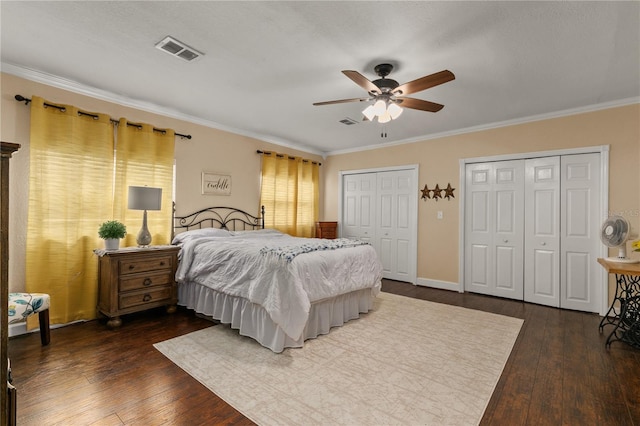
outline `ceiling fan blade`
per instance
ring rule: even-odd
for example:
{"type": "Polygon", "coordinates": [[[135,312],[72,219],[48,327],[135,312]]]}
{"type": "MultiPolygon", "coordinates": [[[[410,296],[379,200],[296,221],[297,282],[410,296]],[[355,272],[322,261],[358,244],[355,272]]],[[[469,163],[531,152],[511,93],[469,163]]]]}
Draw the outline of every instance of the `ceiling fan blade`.
{"type": "Polygon", "coordinates": [[[328,105],[341,103],[356,102],[362,102],[370,100],[370,98],[349,98],[351,99],[346,99],[329,101],[319,102],[313,103],[314,106],[328,105]]]}
{"type": "Polygon", "coordinates": [[[342,72],[349,78],[357,84],[366,90],[371,93],[376,93],[380,94],[381,92],[379,87],[374,84],[369,80],[357,71],[349,70],[343,70],[342,72]]]}
{"type": "Polygon", "coordinates": [[[407,108],[414,109],[431,112],[436,112],[441,110],[444,106],[444,105],[423,100],[419,99],[411,98],[398,98],[396,102],[402,107],[407,108]]]}
{"type": "Polygon", "coordinates": [[[444,70],[418,79],[417,79],[401,85],[394,89],[393,93],[402,95],[406,95],[428,89],[455,79],[454,74],[448,70],[444,70]]]}

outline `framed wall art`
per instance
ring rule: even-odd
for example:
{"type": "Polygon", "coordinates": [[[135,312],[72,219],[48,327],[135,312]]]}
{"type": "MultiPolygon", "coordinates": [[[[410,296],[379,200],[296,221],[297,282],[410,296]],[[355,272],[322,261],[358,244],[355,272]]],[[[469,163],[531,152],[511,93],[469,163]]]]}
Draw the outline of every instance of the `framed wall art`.
{"type": "Polygon", "coordinates": [[[202,195],[231,195],[231,176],[222,174],[207,172],[202,172],[202,195]]]}

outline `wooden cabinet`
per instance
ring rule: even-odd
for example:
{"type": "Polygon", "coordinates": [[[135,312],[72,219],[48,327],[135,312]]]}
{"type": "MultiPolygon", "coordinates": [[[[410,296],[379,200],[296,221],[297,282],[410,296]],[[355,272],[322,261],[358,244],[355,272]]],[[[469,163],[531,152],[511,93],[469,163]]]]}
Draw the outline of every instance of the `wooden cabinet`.
{"type": "Polygon", "coordinates": [[[337,222],[316,222],[315,237],[318,238],[334,239],[337,238],[337,222]]]}
{"type": "Polygon", "coordinates": [[[172,313],[176,311],[177,295],[177,289],[175,279],[177,264],[177,255],[180,249],[174,246],[153,246],[145,248],[126,248],[114,251],[100,252],[98,272],[99,279],[98,298],[98,311],[110,318],[106,324],[111,328],[119,327],[122,323],[120,315],[141,311],[160,306],[167,306],[167,312],[172,313]]]}
{"type": "Polygon", "coordinates": [[[2,306],[0,317],[0,409],[0,425],[15,424],[15,399],[16,395],[14,387],[10,393],[7,388],[12,388],[8,383],[8,367],[7,354],[8,332],[8,316],[6,310],[8,306],[8,263],[9,255],[8,251],[9,211],[9,161],[13,153],[20,148],[19,144],[0,142],[1,149],[0,154],[0,241],[1,275],[0,306],[2,306]]]}

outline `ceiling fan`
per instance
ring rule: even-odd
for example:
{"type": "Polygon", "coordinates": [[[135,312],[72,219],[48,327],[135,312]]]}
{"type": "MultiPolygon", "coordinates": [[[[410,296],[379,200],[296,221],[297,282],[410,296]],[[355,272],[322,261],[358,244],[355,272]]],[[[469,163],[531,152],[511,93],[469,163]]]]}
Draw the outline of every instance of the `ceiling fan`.
{"type": "Polygon", "coordinates": [[[347,70],[341,72],[368,92],[368,97],[319,102],[312,104],[317,106],[341,103],[375,101],[362,112],[370,122],[377,116],[380,123],[386,123],[402,114],[402,107],[431,112],[436,112],[442,109],[444,105],[424,100],[406,97],[407,95],[431,88],[455,79],[454,74],[448,70],[444,70],[409,82],[401,85],[395,80],[386,78],[393,69],[393,65],[384,63],[375,66],[374,70],[380,78],[372,82],[357,71],[347,70]]]}

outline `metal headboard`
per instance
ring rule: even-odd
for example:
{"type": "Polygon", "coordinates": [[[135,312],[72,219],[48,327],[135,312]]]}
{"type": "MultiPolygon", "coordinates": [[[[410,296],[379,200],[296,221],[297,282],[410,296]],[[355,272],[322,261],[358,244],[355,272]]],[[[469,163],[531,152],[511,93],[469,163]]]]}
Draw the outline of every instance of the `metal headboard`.
{"type": "Polygon", "coordinates": [[[230,207],[211,207],[203,209],[185,216],[174,216],[174,232],[185,231],[196,229],[209,228],[217,228],[230,230],[234,231],[264,229],[264,225],[265,207],[261,206],[261,216],[255,216],[245,211],[230,207]]]}

